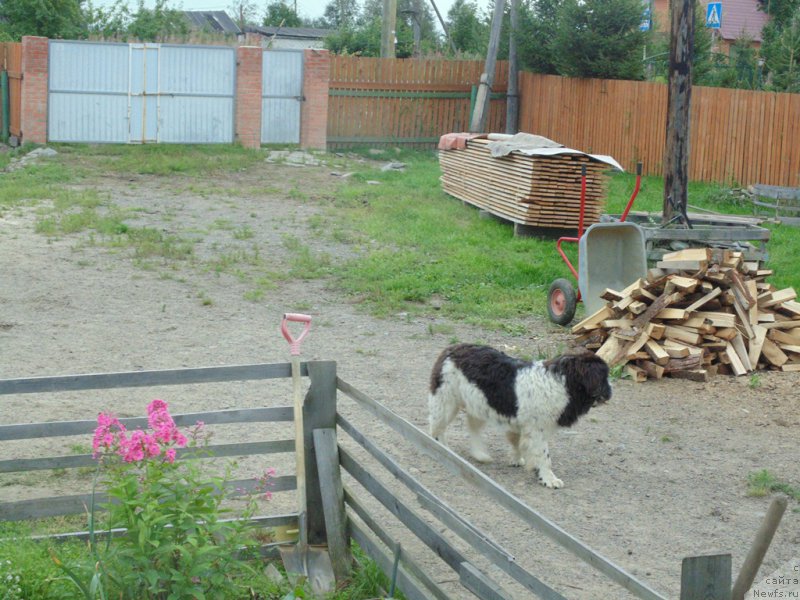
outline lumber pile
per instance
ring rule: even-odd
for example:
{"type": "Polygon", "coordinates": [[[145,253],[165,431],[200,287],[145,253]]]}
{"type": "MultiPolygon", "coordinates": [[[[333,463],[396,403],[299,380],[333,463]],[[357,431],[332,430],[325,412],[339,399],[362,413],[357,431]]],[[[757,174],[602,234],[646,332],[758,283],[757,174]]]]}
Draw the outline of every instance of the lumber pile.
{"type": "Polygon", "coordinates": [[[706,248],[693,248],[666,254],[647,275],[622,290],[606,289],[601,296],[606,302],[605,306],[573,327],[571,332],[577,335],[577,344],[593,350],[611,366],[624,365],[624,370],[635,381],[671,377],[702,381],[717,373],[741,375],[760,369],[800,371],[800,306],[793,288],[778,289],[765,279],[773,273],[756,261],[746,261],[741,252],[706,248]]]}
{"type": "Polygon", "coordinates": [[[493,158],[488,147],[489,139],[477,138],[468,141],[465,149],[439,151],[439,157],[442,174],[440,179],[444,192],[499,217],[519,224],[539,227],[576,229],[579,221],[581,186],[581,166],[585,164],[587,171],[585,227],[599,221],[607,193],[609,165],[579,152],[540,156],[515,152],[501,157],[493,158]]]}

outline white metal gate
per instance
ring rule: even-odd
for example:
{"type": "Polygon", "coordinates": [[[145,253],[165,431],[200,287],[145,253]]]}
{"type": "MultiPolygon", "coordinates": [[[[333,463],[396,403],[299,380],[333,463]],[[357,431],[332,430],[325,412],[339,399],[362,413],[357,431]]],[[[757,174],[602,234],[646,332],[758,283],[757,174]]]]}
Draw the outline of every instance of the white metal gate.
{"type": "Polygon", "coordinates": [[[263,54],[262,67],[262,118],[261,143],[284,143],[295,144],[300,142],[301,107],[303,100],[303,76],[304,56],[303,51],[281,50],[265,50],[263,54]]]}
{"type": "Polygon", "coordinates": [[[184,46],[160,44],[120,44],[50,41],[48,122],[48,139],[52,141],[75,142],[106,142],[231,143],[234,139],[235,49],[226,47],[184,46]]]}

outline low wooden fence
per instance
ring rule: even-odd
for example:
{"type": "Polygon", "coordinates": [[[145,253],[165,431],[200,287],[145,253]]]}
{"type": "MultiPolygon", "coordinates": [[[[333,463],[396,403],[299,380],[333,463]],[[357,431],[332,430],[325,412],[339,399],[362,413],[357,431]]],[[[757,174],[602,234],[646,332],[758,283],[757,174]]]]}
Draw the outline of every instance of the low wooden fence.
{"type": "Polygon", "coordinates": [[[3,80],[2,91],[4,96],[2,100],[2,111],[0,115],[2,122],[2,131],[4,136],[8,133],[14,136],[21,137],[21,97],[22,75],[22,44],[17,42],[2,42],[0,46],[0,55],[2,59],[2,72],[0,76],[3,80]]]}
{"type": "MultiPolygon", "coordinates": [[[[327,137],[329,146],[338,147],[356,144],[396,144],[432,147],[443,133],[468,130],[474,100],[473,95],[483,69],[483,61],[467,61],[364,58],[331,55],[327,137]]],[[[498,67],[487,123],[488,131],[505,131],[505,94],[508,78],[508,62],[500,61],[498,67]]]]}
{"type": "MultiPolygon", "coordinates": [[[[360,428],[336,406],[338,394],[354,402],[355,414],[371,426],[384,423],[404,442],[430,457],[454,477],[471,485],[476,493],[474,501],[506,510],[635,597],[648,600],[665,600],[660,594],[497,485],[482,472],[379,403],[337,377],[335,361],[301,362],[301,374],[311,379],[303,410],[306,457],[308,542],[327,545],[336,574],[344,577],[350,567],[349,540],[353,540],[388,574],[396,563],[398,588],[411,600],[445,600],[451,597],[418,561],[399,546],[411,536],[426,546],[455,573],[462,590],[454,597],[463,598],[467,590],[482,600],[507,600],[514,597],[479,565],[478,557],[506,575],[509,580],[534,596],[550,600],[564,600],[565,596],[551,586],[566,582],[546,583],[518,563],[513,555],[443,501],[360,428]],[[375,502],[390,512],[401,525],[402,535],[391,535],[387,522],[374,516],[375,502]],[[429,514],[423,517],[401,494],[402,488],[429,514]],[[382,483],[381,476],[389,473],[394,484],[382,483]],[[345,473],[362,491],[343,481],[345,473]],[[371,466],[355,449],[380,466],[371,466]]],[[[258,364],[238,366],[0,380],[0,396],[23,394],[290,378],[290,364],[258,364]]],[[[82,495],[0,503],[0,519],[26,519],[84,512],[90,497],[82,495]]],[[[275,407],[216,411],[175,416],[176,424],[187,425],[201,419],[210,424],[291,421],[292,407],[275,407]]],[[[97,423],[92,421],[0,425],[0,441],[90,434],[97,423]]],[[[690,563],[686,583],[714,598],[730,598],[730,555],[713,559],[728,570],[708,569],[705,561],[690,563]],[[717,595],[708,582],[714,577],[724,589],[717,595]]],[[[93,463],[90,455],[0,460],[0,473],[85,467],[93,463]]],[[[215,456],[263,455],[294,450],[294,440],[267,441],[209,446],[215,456]]],[[[264,527],[297,526],[298,512],[256,517],[253,524],[264,527]]],[[[275,479],[272,491],[296,490],[296,477],[284,476],[275,479]]],[[[147,419],[124,419],[127,427],[145,425],[147,419]]],[[[236,487],[255,485],[255,479],[233,482],[236,487]]],[[[85,536],[87,532],[75,532],[61,537],[85,536]]]]}

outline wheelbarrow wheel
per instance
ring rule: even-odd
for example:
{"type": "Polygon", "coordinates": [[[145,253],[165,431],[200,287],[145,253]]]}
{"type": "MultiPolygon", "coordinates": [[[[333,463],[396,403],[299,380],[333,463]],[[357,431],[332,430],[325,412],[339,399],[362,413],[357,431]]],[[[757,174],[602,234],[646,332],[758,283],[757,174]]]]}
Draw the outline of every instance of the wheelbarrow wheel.
{"type": "Polygon", "coordinates": [[[569,324],[573,319],[577,305],[577,296],[574,288],[571,282],[563,278],[559,278],[554,281],[549,288],[547,308],[549,317],[552,322],[563,326],[569,324]]]}

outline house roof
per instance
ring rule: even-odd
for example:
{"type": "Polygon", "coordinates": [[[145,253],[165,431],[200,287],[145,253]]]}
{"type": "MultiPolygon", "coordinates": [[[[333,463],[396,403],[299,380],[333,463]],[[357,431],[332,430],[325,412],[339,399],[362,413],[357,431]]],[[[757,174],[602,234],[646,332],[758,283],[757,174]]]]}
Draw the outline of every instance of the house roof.
{"type": "Polygon", "coordinates": [[[208,29],[212,31],[231,34],[240,34],[241,30],[225,11],[182,11],[184,15],[190,22],[195,27],[199,29],[208,29]]]}
{"type": "Polygon", "coordinates": [[[722,10],[720,32],[721,37],[726,40],[733,40],[744,37],[750,38],[754,41],[762,42],[761,30],[770,18],[766,13],[758,9],[759,5],[758,0],[722,0],[722,10]]]}
{"type": "Polygon", "coordinates": [[[251,33],[257,33],[266,36],[275,36],[278,38],[284,38],[314,40],[320,40],[334,32],[334,30],[317,28],[291,27],[259,26],[246,26],[245,31],[251,33]]]}

